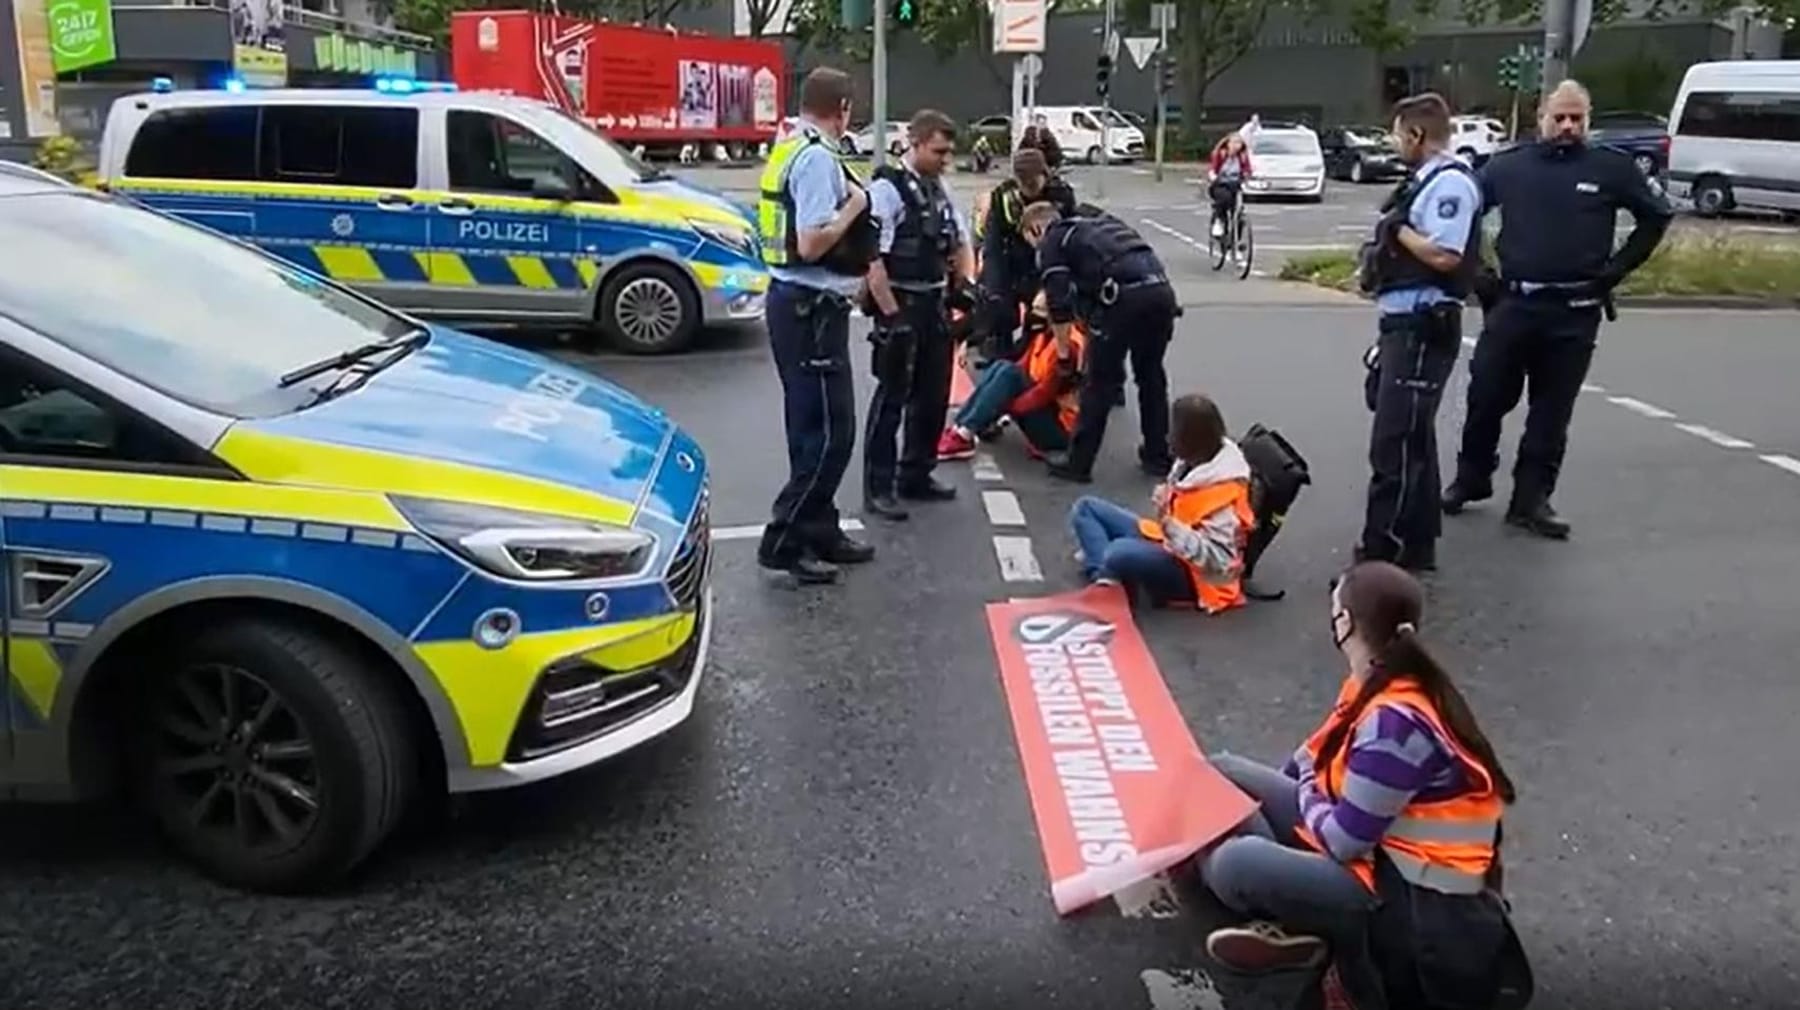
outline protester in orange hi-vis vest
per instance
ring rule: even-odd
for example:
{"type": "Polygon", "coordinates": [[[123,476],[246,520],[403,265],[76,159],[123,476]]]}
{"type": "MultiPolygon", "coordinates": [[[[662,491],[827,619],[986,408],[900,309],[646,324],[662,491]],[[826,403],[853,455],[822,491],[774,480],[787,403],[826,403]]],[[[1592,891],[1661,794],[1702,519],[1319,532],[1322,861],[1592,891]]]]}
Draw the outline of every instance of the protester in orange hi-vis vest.
{"type": "Polygon", "coordinates": [[[1224,905],[1253,921],[1210,933],[1206,950],[1215,961],[1243,973],[1325,967],[1320,979],[1327,1007],[1383,1008],[1523,1006],[1515,997],[1530,988],[1529,969],[1500,895],[1501,819],[1516,792],[1466,701],[1418,636],[1423,592],[1413,576],[1387,562],[1365,562],[1333,582],[1330,623],[1333,640],[1350,664],[1333,709],[1280,771],[1227,753],[1210,758],[1215,767],[1260,804],[1260,811],[1197,859],[1201,879],[1224,905]]]}
{"type": "Polygon", "coordinates": [[[1145,595],[1150,603],[1192,605],[1213,614],[1245,603],[1241,580],[1245,545],[1255,520],[1249,502],[1250,468],[1238,446],[1228,437],[1220,409],[1208,396],[1194,394],[1181,397],[1171,406],[1170,445],[1176,460],[1167,480],[1152,493],[1157,516],[1143,519],[1128,509],[1095,496],[1084,496],[1073,505],[1070,521],[1086,577],[1090,582],[1124,584],[1134,597],[1145,595]]]}
{"type": "Polygon", "coordinates": [[[1031,334],[1029,346],[1018,362],[998,358],[986,365],[969,397],[940,438],[938,449],[940,461],[973,458],[976,435],[994,427],[1004,417],[1010,417],[1026,439],[1028,453],[1036,457],[1067,450],[1077,417],[1081,367],[1086,345],[1086,334],[1078,325],[1070,328],[1067,348],[1059,346],[1049,325],[1043,295],[1039,293],[1026,320],[1026,330],[1031,334]]]}

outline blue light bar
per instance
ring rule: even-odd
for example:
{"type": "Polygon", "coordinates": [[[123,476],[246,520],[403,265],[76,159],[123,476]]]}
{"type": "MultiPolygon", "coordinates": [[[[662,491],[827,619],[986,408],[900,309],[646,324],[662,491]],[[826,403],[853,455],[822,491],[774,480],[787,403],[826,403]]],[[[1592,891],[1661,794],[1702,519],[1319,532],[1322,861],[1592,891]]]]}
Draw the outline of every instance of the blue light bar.
{"type": "Polygon", "coordinates": [[[234,76],[226,79],[223,86],[226,91],[232,93],[243,93],[246,89],[245,82],[240,78],[234,76]]]}
{"type": "Polygon", "coordinates": [[[173,79],[166,76],[157,76],[151,82],[151,88],[153,92],[160,93],[168,93],[173,91],[175,87],[173,79]]]}

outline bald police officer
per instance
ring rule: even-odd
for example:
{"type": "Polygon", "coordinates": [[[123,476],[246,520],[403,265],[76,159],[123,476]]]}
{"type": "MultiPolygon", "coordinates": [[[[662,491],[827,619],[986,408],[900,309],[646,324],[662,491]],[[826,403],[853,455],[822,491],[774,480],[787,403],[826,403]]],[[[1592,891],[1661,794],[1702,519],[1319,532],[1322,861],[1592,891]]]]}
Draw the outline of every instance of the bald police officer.
{"type": "Polygon", "coordinates": [[[1358,559],[1384,560],[1421,572],[1436,568],[1435,544],[1441,532],[1440,493],[1435,426],[1443,389],[1460,351],[1462,300],[1471,292],[1477,267],[1481,197],[1472,169],[1447,151],[1451,132],[1450,109],[1439,95],[1427,93],[1398,102],[1391,127],[1402,158],[1413,170],[1386,204],[1373,241],[1364,247],[1360,274],[1364,290],[1375,296],[1379,312],[1379,334],[1371,377],[1373,418],[1369,452],[1371,471],[1363,532],[1356,551],[1358,559]]]}
{"type": "Polygon", "coordinates": [[[1611,311],[1610,292],[1649,257],[1668,229],[1673,214],[1665,195],[1623,152],[1586,145],[1591,102],[1584,87],[1566,79],[1542,103],[1539,141],[1496,156],[1482,171],[1482,186],[1488,203],[1501,209],[1501,227],[1496,244],[1500,270],[1472,360],[1465,421],[1455,480],[1443,495],[1443,511],[1451,514],[1492,495],[1502,422],[1529,385],[1529,406],[1513,472],[1513,491],[1504,521],[1542,537],[1564,539],[1571,529],[1549,504],[1566,450],[1568,425],[1593,356],[1602,313],[1611,311]],[[1619,209],[1631,212],[1635,229],[1615,252],[1614,241],[1619,209]]]}

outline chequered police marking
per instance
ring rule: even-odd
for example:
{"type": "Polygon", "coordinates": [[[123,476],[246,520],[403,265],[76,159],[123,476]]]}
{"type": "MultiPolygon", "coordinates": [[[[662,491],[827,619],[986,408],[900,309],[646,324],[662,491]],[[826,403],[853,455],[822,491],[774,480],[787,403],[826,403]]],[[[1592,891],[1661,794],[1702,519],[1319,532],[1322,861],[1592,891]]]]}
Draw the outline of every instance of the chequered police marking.
{"type": "Polygon", "coordinates": [[[288,539],[302,539],[322,542],[349,543],[364,547],[434,553],[437,549],[424,538],[415,534],[326,523],[319,523],[208,512],[9,500],[0,503],[0,516],[16,519],[155,526],[192,529],[197,526],[206,531],[288,539]]]}

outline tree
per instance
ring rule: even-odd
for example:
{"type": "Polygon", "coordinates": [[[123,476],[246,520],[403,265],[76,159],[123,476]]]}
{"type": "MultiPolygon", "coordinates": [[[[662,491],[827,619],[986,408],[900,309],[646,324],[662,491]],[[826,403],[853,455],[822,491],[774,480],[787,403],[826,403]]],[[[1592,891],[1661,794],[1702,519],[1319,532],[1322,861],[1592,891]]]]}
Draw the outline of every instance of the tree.
{"type": "MultiPolygon", "coordinates": [[[[398,28],[431,37],[441,45],[447,44],[450,16],[453,12],[463,10],[516,9],[524,5],[515,0],[383,0],[382,4],[398,28]]],[[[570,16],[657,25],[664,24],[677,11],[685,7],[705,6],[714,0],[558,0],[557,4],[539,3],[530,5],[546,10],[553,9],[570,16]]],[[[749,0],[752,4],[768,1],[773,8],[773,0],[749,0]]]]}
{"type": "MultiPolygon", "coordinates": [[[[1288,6],[1291,0],[1177,0],[1176,24],[1171,42],[1181,83],[1178,92],[1170,96],[1171,103],[1194,111],[1183,115],[1184,122],[1200,123],[1206,94],[1211,85],[1253,48],[1271,13],[1288,6]]],[[[1149,25],[1151,0],[1128,0],[1124,8],[1128,22],[1149,25]]]]}

